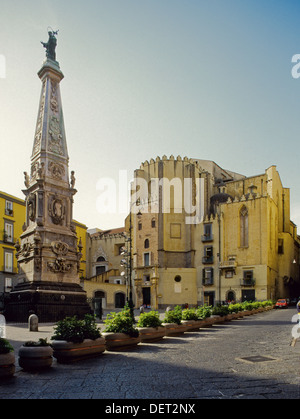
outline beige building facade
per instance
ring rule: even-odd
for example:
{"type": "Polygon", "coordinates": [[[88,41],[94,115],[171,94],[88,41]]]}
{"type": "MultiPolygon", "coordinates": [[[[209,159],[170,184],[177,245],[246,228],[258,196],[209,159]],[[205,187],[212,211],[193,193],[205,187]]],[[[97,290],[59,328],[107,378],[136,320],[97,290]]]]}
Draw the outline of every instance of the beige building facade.
{"type": "Polygon", "coordinates": [[[88,300],[96,315],[99,315],[101,310],[106,310],[119,308],[123,308],[127,299],[127,288],[125,280],[120,271],[120,265],[122,258],[121,254],[125,243],[125,227],[102,231],[98,229],[93,231],[89,231],[87,235],[87,262],[86,269],[87,275],[84,281],[84,288],[87,293],[88,300]]]}
{"type": "Polygon", "coordinates": [[[136,183],[131,204],[134,210],[132,217],[132,238],[133,272],[136,306],[146,305],[156,309],[182,304],[194,306],[205,303],[212,304],[227,301],[259,300],[298,296],[299,292],[299,240],[296,227],[290,219],[290,192],[288,188],[283,187],[276,167],[272,166],[259,175],[248,177],[222,168],[212,161],[165,156],[144,162],[135,173],[136,183]]]}

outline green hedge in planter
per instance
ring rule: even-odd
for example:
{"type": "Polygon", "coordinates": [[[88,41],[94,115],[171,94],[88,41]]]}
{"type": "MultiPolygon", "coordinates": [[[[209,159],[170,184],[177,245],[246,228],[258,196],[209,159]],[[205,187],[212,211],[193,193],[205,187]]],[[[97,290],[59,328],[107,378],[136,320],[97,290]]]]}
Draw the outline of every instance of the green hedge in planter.
{"type": "Polygon", "coordinates": [[[8,354],[6,353],[14,352],[14,348],[13,347],[8,340],[4,338],[0,338],[0,354],[8,354]]]}
{"type": "Polygon", "coordinates": [[[67,317],[60,321],[58,321],[54,329],[55,334],[50,338],[53,340],[63,340],[69,342],[78,343],[82,343],[86,339],[96,340],[101,337],[100,329],[96,326],[95,316],[87,314],[83,320],[78,320],[77,316],[71,317],[67,317]]]}
{"type": "Polygon", "coordinates": [[[184,309],[182,312],[182,320],[198,320],[198,316],[196,310],[197,309],[184,309]]]}
{"type": "Polygon", "coordinates": [[[117,313],[113,312],[107,315],[105,322],[104,322],[106,326],[104,332],[123,333],[127,334],[132,337],[139,337],[139,332],[134,326],[134,321],[128,308],[124,308],[121,312],[117,313]]]}
{"type": "Polygon", "coordinates": [[[212,308],[213,307],[204,305],[205,306],[197,307],[196,312],[198,319],[205,319],[211,317],[212,308]]]}
{"type": "Polygon", "coordinates": [[[180,306],[176,306],[173,310],[168,311],[165,313],[165,317],[163,321],[165,323],[172,323],[181,324],[182,316],[182,309],[180,306]]]}
{"type": "Polygon", "coordinates": [[[162,321],[159,318],[159,313],[154,311],[150,311],[152,312],[145,313],[141,313],[139,320],[137,324],[137,327],[151,327],[156,328],[161,326],[162,325],[162,321]]]}
{"type": "Polygon", "coordinates": [[[212,311],[212,315],[217,315],[222,317],[228,315],[229,313],[229,311],[228,306],[222,306],[221,305],[213,307],[212,311]]]}

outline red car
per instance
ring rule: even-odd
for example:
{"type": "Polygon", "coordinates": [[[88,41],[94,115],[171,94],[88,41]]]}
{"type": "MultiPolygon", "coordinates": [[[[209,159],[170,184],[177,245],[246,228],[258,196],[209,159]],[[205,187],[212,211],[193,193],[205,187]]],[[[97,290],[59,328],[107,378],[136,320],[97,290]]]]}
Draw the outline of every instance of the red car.
{"type": "Polygon", "coordinates": [[[281,299],[277,300],[276,305],[275,303],[275,308],[288,308],[288,301],[285,299],[281,299]]]}

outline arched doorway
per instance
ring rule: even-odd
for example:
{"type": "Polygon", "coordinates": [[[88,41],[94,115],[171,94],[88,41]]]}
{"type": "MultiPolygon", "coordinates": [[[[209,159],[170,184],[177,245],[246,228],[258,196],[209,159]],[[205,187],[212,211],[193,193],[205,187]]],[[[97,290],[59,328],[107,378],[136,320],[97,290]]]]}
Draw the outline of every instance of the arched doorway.
{"type": "Polygon", "coordinates": [[[236,296],[234,291],[228,291],[227,296],[227,301],[230,302],[235,302],[236,300],[236,296]]]}

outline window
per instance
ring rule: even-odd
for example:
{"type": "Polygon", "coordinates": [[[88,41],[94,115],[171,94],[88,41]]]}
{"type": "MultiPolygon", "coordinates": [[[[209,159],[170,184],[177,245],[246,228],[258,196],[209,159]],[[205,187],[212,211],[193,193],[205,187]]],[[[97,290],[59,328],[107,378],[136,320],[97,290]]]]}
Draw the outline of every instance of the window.
{"type": "Polygon", "coordinates": [[[284,254],[284,243],[283,239],[278,239],[278,254],[284,254]]]}
{"type": "Polygon", "coordinates": [[[5,264],[4,268],[5,272],[13,272],[13,253],[11,252],[6,252],[5,250],[4,254],[4,258],[5,264]]]}
{"type": "Polygon", "coordinates": [[[213,268],[204,268],[202,272],[203,274],[203,285],[213,285],[214,281],[214,276],[213,274],[214,272],[213,268]]]}
{"type": "Polygon", "coordinates": [[[204,252],[203,263],[213,263],[213,247],[211,246],[205,246],[204,248],[204,252]]]}
{"type": "Polygon", "coordinates": [[[154,217],[151,222],[152,229],[153,228],[157,227],[156,226],[156,221],[154,217]]]}
{"type": "Polygon", "coordinates": [[[138,225],[138,230],[141,231],[142,229],[142,222],[139,222],[138,225]]]}
{"type": "Polygon", "coordinates": [[[11,216],[13,215],[13,203],[10,201],[6,201],[5,204],[5,214],[11,216]]]}
{"type": "Polygon", "coordinates": [[[149,248],[149,239],[146,239],[144,243],[144,248],[147,249],[149,248]]]}
{"type": "Polygon", "coordinates": [[[150,264],[150,253],[144,253],[144,266],[149,266],[150,264]]]}
{"type": "Polygon", "coordinates": [[[4,241],[7,242],[13,242],[13,224],[6,222],[5,221],[4,230],[4,241]]]}
{"type": "Polygon", "coordinates": [[[210,238],[212,235],[212,224],[204,224],[204,236],[208,238],[210,238]]]}
{"type": "Polygon", "coordinates": [[[244,206],[243,206],[240,212],[240,246],[243,247],[248,247],[248,211],[246,207],[244,206]]]}
{"type": "Polygon", "coordinates": [[[253,286],[255,283],[253,275],[253,271],[251,270],[245,270],[247,271],[243,271],[243,284],[241,285],[248,286],[253,286]]]}
{"type": "Polygon", "coordinates": [[[174,280],[176,281],[174,282],[179,282],[177,283],[181,282],[181,277],[182,276],[179,275],[175,276],[174,280]]]}
{"type": "Polygon", "coordinates": [[[7,292],[10,292],[12,288],[12,278],[5,278],[5,290],[3,291],[7,292]]]}

